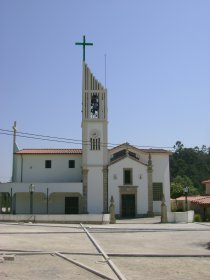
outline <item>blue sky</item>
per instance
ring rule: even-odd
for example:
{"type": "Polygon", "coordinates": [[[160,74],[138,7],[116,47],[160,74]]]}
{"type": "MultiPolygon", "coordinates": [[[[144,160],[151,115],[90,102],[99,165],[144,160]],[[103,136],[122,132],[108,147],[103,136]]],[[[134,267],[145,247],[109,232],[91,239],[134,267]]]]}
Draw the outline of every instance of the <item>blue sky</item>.
{"type": "MultiPolygon", "coordinates": [[[[74,45],[85,35],[87,40],[94,43],[93,47],[87,47],[86,61],[97,79],[104,84],[105,78],[104,58],[106,53],[109,122],[109,142],[118,144],[126,141],[134,145],[145,146],[172,147],[178,139],[187,147],[192,147],[205,145],[210,146],[210,120],[209,116],[210,92],[210,0],[135,0],[129,1],[117,0],[109,1],[85,0],[47,0],[0,0],[0,129],[11,129],[15,120],[19,131],[68,138],[81,139],[81,94],[82,66],[82,48],[74,45]]],[[[6,181],[11,177],[12,137],[0,133],[0,181],[6,181]]],[[[75,145],[17,138],[19,148],[62,148],[79,147],[75,145]]]]}

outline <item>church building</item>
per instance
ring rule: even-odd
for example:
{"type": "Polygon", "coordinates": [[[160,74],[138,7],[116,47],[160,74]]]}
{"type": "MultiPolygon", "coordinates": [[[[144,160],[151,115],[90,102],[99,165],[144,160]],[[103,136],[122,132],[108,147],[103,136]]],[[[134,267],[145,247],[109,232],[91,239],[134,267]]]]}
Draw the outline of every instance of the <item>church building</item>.
{"type": "Polygon", "coordinates": [[[116,215],[120,217],[131,217],[152,216],[160,213],[162,199],[164,195],[168,209],[170,209],[170,198],[169,151],[161,149],[141,149],[126,143],[122,144],[111,149],[107,148],[108,138],[108,127],[107,90],[95,77],[85,61],[85,47],[91,43],[86,43],[84,35],[82,43],[76,43],[83,46],[82,83],[82,149],[18,149],[16,143],[16,125],[14,125],[13,169],[12,182],[0,184],[0,193],[9,193],[11,201],[11,213],[16,214],[95,214],[108,213],[111,196],[114,200],[116,215]]]}

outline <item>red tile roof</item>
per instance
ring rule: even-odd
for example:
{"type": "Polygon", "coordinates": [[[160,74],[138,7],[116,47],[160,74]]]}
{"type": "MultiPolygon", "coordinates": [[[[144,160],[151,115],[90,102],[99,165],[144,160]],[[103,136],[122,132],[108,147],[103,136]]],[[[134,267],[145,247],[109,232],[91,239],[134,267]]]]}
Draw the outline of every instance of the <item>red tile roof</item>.
{"type": "Polygon", "coordinates": [[[196,200],[192,201],[194,203],[204,205],[210,204],[210,196],[204,196],[196,200]]]}
{"type": "MultiPolygon", "coordinates": [[[[187,200],[191,201],[195,201],[193,200],[198,199],[202,196],[187,196],[187,200]]],[[[176,198],[176,200],[180,201],[184,201],[185,200],[185,196],[181,196],[181,197],[176,198]]]]}
{"type": "Polygon", "coordinates": [[[208,180],[202,181],[202,184],[210,183],[210,179],[208,180]]]}
{"type": "MultiPolygon", "coordinates": [[[[210,196],[189,196],[188,195],[187,200],[192,202],[193,203],[197,204],[204,205],[210,204],[210,196]]],[[[183,196],[176,199],[177,200],[181,201],[183,200],[184,202],[185,198],[184,196],[183,196]]]]}
{"type": "Polygon", "coordinates": [[[82,149],[24,149],[22,150],[21,150],[15,153],[18,154],[82,154],[82,149]]]}

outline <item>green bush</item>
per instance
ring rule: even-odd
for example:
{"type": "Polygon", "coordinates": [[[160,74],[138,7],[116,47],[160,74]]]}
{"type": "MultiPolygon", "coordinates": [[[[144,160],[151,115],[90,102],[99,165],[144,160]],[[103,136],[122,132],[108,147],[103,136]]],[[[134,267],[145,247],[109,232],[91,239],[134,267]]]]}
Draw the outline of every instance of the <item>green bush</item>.
{"type": "Polygon", "coordinates": [[[202,219],[200,214],[195,214],[194,217],[194,222],[202,222],[202,219]]]}

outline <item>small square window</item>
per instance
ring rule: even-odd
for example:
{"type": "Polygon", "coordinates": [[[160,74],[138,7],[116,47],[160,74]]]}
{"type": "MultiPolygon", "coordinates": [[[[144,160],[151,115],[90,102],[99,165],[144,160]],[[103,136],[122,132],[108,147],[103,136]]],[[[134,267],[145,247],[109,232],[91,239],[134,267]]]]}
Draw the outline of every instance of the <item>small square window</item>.
{"type": "Polygon", "coordinates": [[[75,160],[69,160],[69,168],[75,168],[75,160]]]}
{"type": "Polygon", "coordinates": [[[45,168],[51,168],[51,160],[45,160],[45,168]]]}

